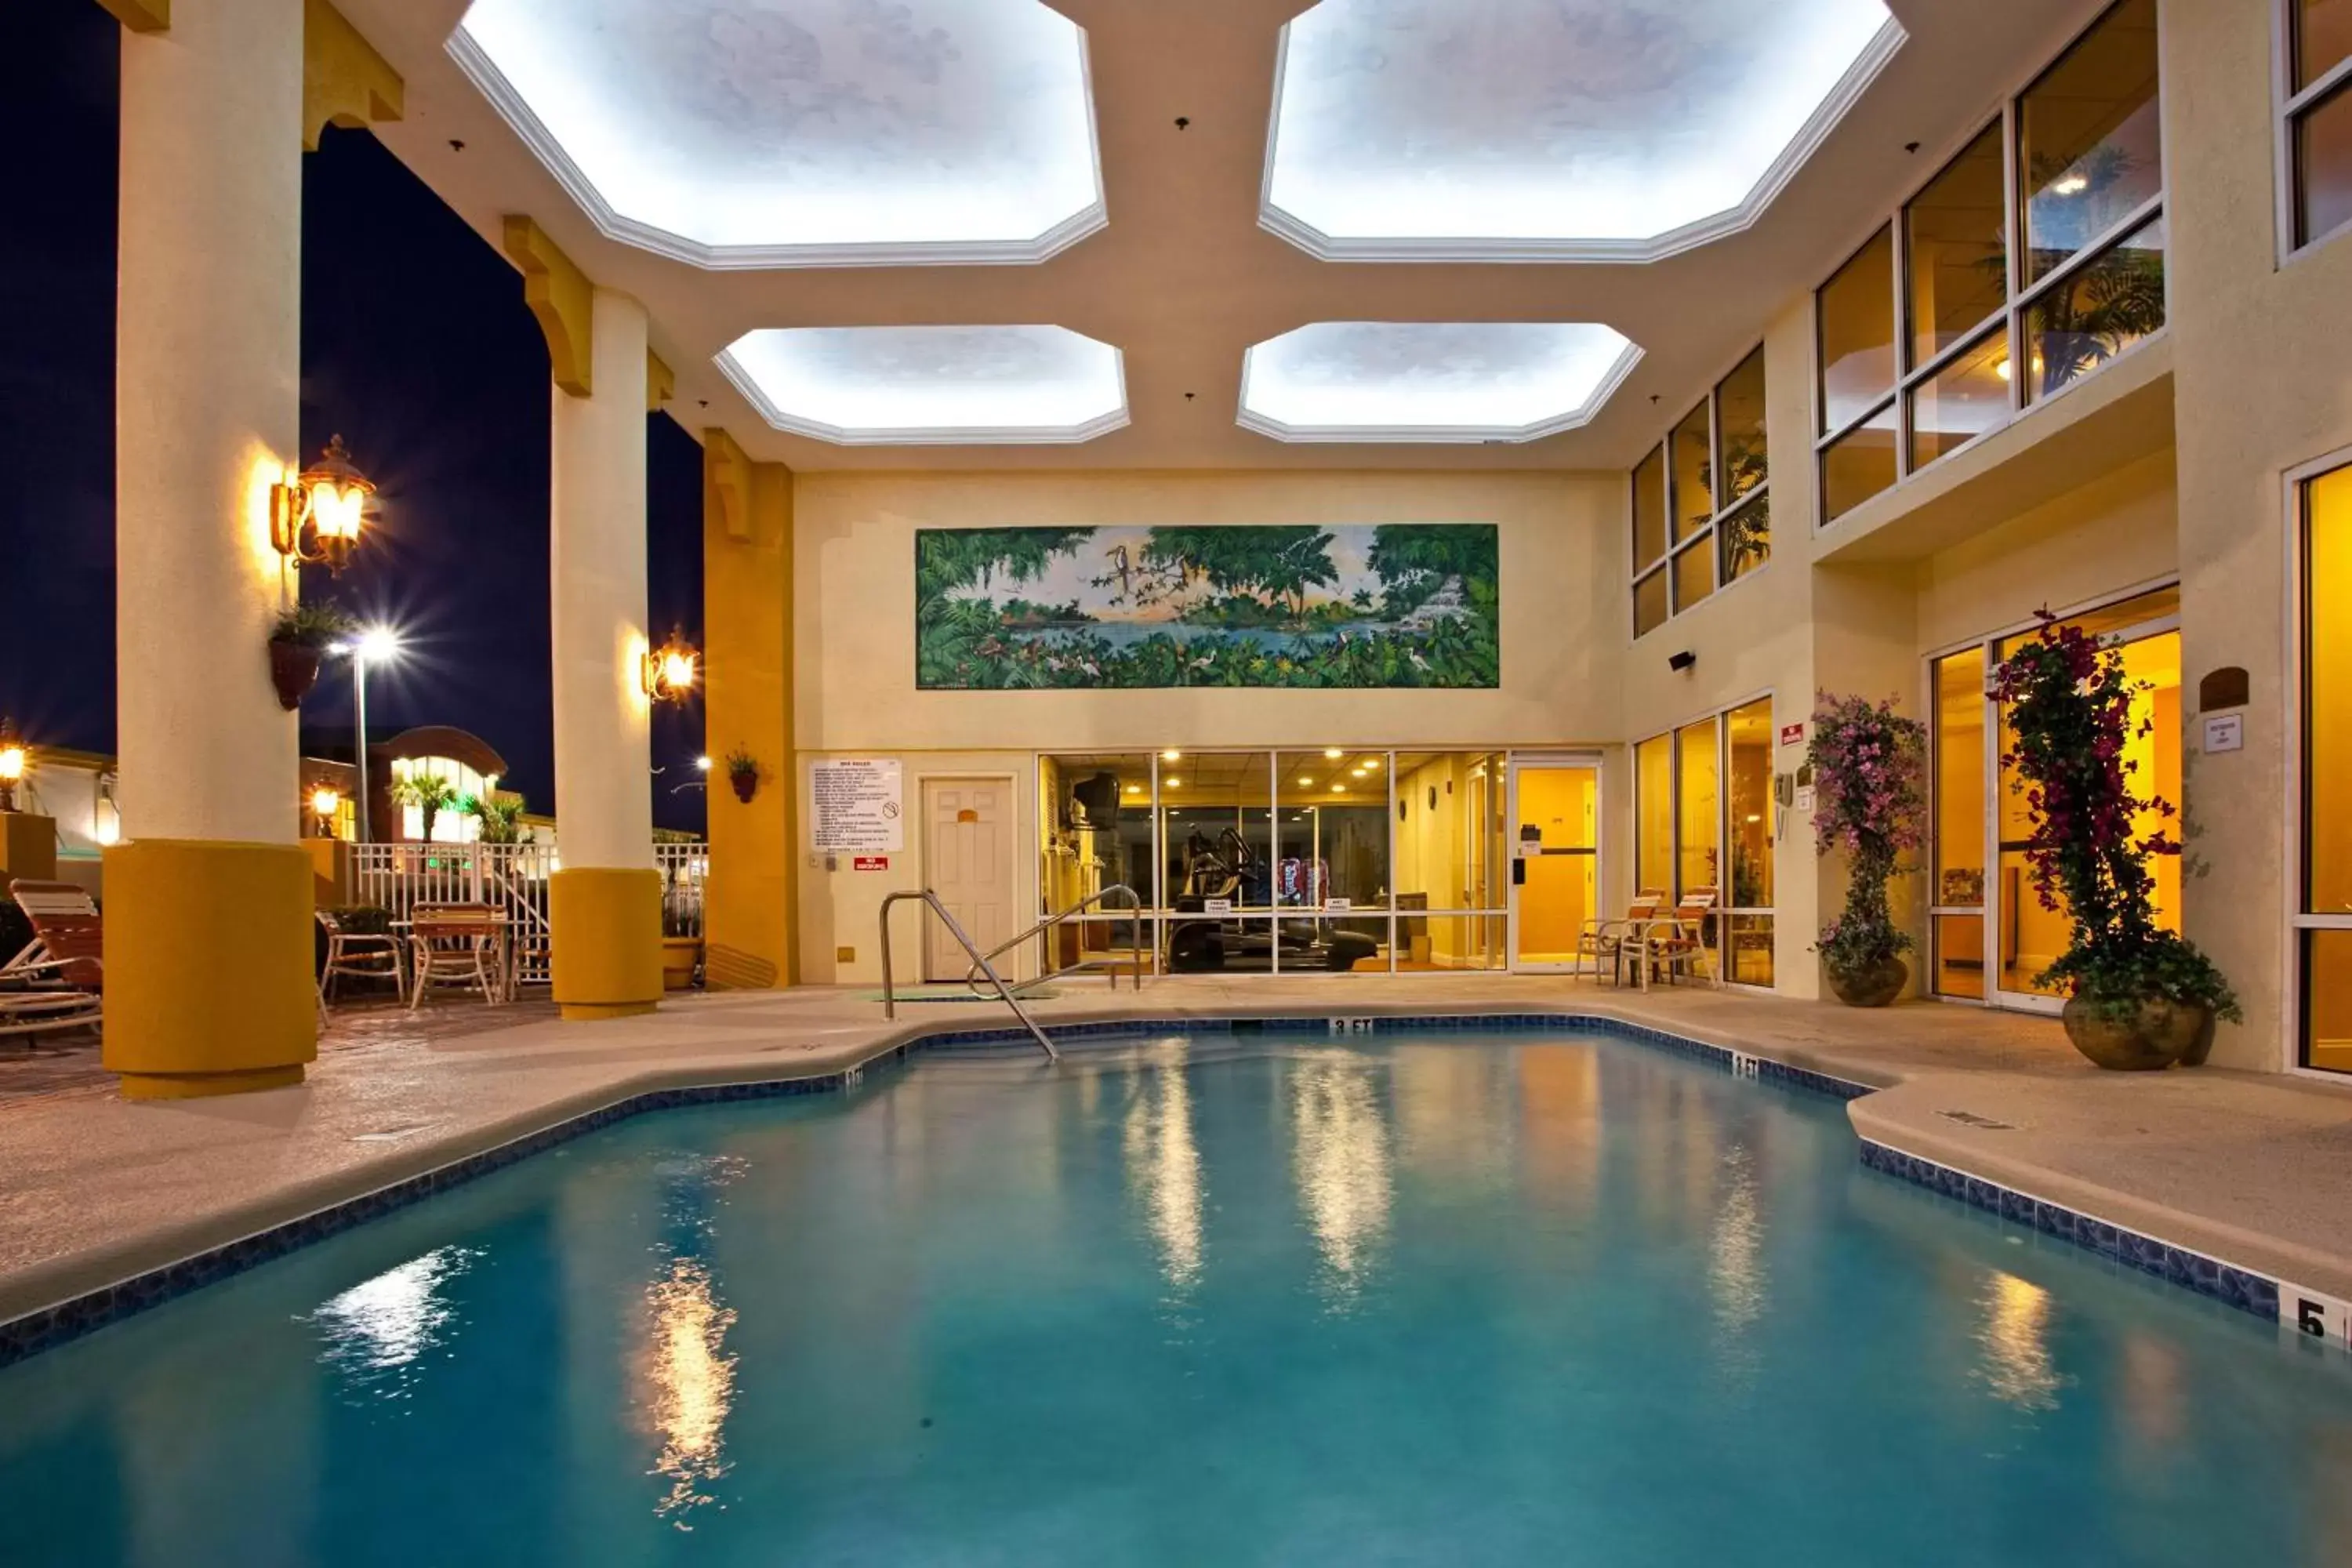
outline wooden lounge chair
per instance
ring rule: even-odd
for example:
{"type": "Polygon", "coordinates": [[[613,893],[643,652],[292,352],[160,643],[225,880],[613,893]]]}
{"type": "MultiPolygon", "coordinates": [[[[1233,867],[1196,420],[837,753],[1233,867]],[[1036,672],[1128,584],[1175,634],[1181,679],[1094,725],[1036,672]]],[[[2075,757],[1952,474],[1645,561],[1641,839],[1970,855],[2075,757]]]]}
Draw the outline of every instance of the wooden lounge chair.
{"type": "Polygon", "coordinates": [[[1669,914],[1648,921],[1633,944],[1643,989],[1647,990],[1654,973],[1664,973],[1670,981],[1677,970],[1696,975],[1703,966],[1711,980],[1720,980],[1715,970],[1714,952],[1706,941],[1706,924],[1715,917],[1717,889],[1706,887],[1685,891],[1669,914]]]}
{"type": "Polygon", "coordinates": [[[75,884],[20,879],[10,883],[10,894],[34,928],[34,941],[0,966],[0,1038],[65,1029],[100,1026],[102,1009],[102,931],[99,913],[86,890],[75,884]]]}
{"type": "Polygon", "coordinates": [[[1579,971],[1590,957],[1596,980],[1605,961],[1613,984],[1620,979],[1622,960],[1631,942],[1637,941],[1646,922],[1655,918],[1666,897],[1661,890],[1643,889],[1629,902],[1627,914],[1622,919],[1597,918],[1586,921],[1579,934],[1576,951],[1579,971]]]}

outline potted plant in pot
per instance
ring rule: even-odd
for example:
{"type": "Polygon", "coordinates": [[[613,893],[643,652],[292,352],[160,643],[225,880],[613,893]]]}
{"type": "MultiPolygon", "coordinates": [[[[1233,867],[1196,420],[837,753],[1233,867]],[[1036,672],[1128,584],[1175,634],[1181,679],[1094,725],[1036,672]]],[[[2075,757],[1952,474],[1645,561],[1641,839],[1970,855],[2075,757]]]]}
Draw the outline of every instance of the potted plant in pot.
{"type": "Polygon", "coordinates": [[[739,799],[747,805],[753,800],[760,782],[760,766],[756,759],[745,749],[739,747],[725,757],[725,766],[730,783],[739,799]]]}
{"type": "Polygon", "coordinates": [[[1926,817],[1925,774],[1926,729],[1919,721],[1897,714],[1889,702],[1823,693],[1811,718],[1808,754],[1816,796],[1813,819],[1818,854],[1843,849],[1849,858],[1849,882],[1844,910],[1822,931],[1817,945],[1832,992],[1849,1006],[1884,1006],[1904,993],[1910,975],[1901,956],[1914,942],[1891,919],[1886,887],[1903,853],[1922,844],[1926,817]]]}
{"type": "Polygon", "coordinates": [[[2153,721],[2132,714],[2137,690],[2118,652],[2043,612],[2042,629],[1998,668],[1995,692],[2007,710],[2012,746],[2002,761],[2018,773],[2034,826],[2025,852],[2042,906],[2069,916],[2069,947],[2039,979],[2068,990],[2063,1020],[2071,1042],[2094,1063],[2115,1069],[2148,1069],[2205,1059],[2215,1018],[2240,1020],[2240,1008],[2226,978],[2197,947],[2158,923],[2149,857],[2181,853],[2173,804],[2136,790],[2131,742],[2149,733],[2153,721]]]}
{"type": "Polygon", "coordinates": [[[333,604],[321,602],[297,602],[285,605],[272,622],[268,642],[272,681],[282,708],[293,711],[316,683],[324,652],[330,645],[352,634],[356,627],[350,616],[333,604]]]}

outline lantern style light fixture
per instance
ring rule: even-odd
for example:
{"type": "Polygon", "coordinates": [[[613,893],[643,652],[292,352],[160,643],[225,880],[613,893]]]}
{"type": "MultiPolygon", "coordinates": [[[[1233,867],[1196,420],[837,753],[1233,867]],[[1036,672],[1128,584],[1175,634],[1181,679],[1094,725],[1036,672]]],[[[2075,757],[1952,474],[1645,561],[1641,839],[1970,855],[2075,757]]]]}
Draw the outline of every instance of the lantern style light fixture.
{"type": "Polygon", "coordinates": [[[297,475],[292,482],[272,485],[271,501],[272,544],[283,557],[299,563],[326,563],[331,574],[340,574],[361,540],[366,508],[376,489],[352,463],[341,436],[333,436],[318,461],[297,475]]]}
{"type": "Polygon", "coordinates": [[[13,813],[17,810],[16,788],[24,778],[27,763],[27,750],[17,731],[12,720],[0,716],[0,812],[13,813]]]}
{"type": "Polygon", "coordinates": [[[682,630],[675,627],[662,646],[645,656],[644,686],[647,696],[656,703],[683,704],[688,700],[698,679],[700,656],[696,648],[683,639],[682,630]]]}
{"type": "Polygon", "coordinates": [[[310,798],[310,808],[318,819],[321,837],[331,837],[332,826],[341,802],[341,793],[331,786],[321,785],[313,790],[310,798]]]}

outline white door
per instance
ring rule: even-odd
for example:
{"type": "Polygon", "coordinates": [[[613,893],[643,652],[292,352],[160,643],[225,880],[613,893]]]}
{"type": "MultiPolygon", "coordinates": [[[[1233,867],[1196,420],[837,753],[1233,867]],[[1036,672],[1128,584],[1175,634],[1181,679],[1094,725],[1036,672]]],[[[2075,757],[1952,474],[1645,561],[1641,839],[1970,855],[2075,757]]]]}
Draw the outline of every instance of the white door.
{"type": "MultiPolygon", "coordinates": [[[[1000,779],[925,779],[922,784],[926,882],[983,953],[1014,934],[1012,846],[1009,836],[1011,782],[1000,779]]],[[[927,981],[960,982],[971,969],[971,957],[936,918],[925,911],[925,977],[927,981]]]]}

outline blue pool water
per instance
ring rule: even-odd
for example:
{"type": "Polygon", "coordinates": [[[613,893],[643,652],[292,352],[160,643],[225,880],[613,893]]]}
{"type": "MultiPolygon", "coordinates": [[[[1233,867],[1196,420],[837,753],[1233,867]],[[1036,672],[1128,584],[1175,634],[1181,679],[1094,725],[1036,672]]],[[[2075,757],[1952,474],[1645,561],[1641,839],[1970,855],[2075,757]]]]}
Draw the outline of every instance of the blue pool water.
{"type": "Polygon", "coordinates": [[[843,1096],[716,1106],[639,1117],[0,1372],[0,1564],[892,1564],[897,1563],[2274,1564],[2352,1563],[2352,1358],[1859,1167],[1842,1106],[1607,1038],[1461,1033],[1322,1038],[1208,1034],[1076,1050],[1058,1070],[1024,1055],[931,1055],[843,1096]]]}

